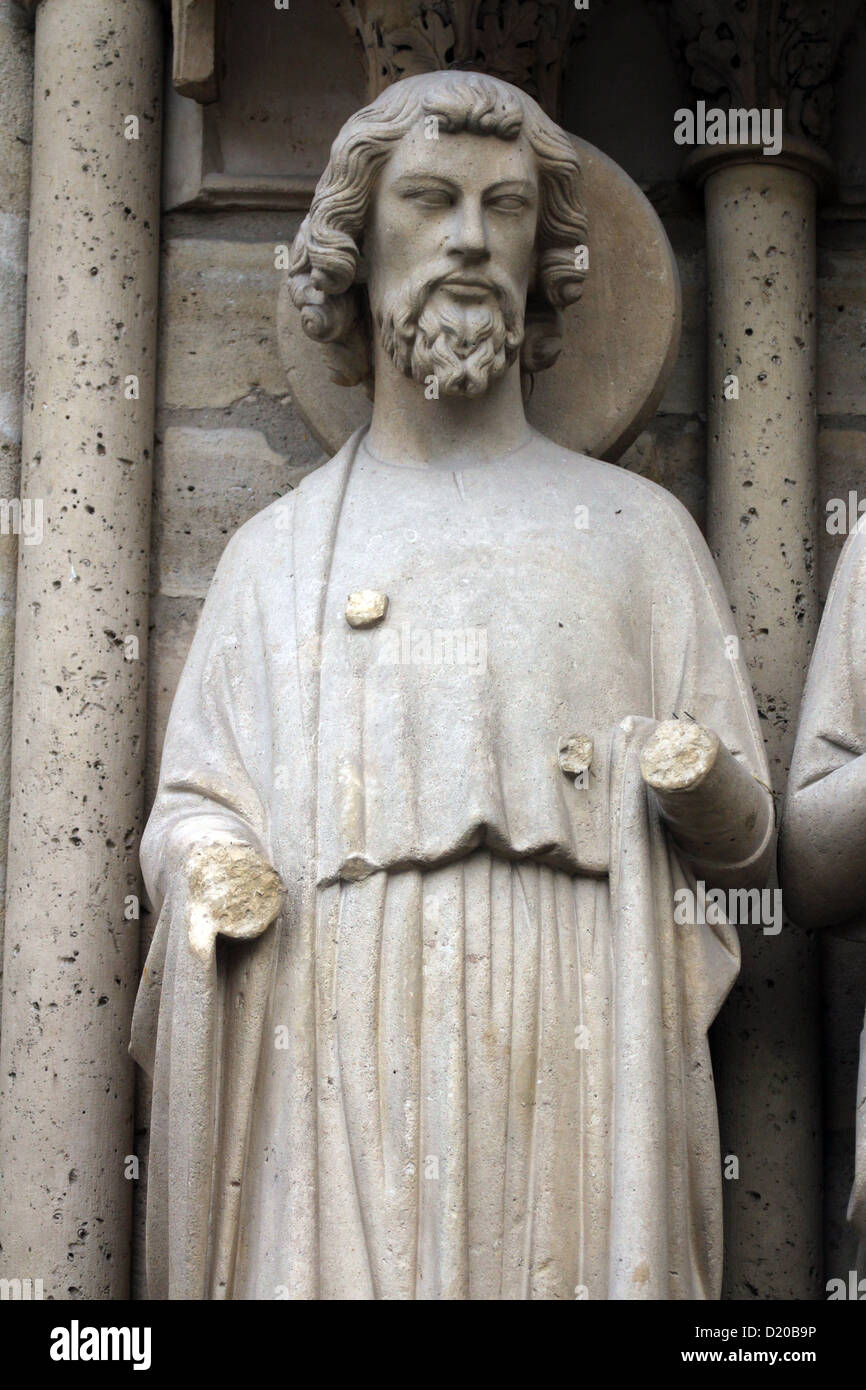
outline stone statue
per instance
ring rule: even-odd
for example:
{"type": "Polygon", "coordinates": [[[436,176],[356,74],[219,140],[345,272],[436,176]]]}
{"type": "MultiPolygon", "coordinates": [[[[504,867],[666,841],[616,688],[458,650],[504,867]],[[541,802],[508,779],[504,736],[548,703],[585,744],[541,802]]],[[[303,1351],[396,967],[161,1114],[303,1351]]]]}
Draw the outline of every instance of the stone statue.
{"type": "MultiPolygon", "coordinates": [[[[866,658],[866,526],[861,522],[848,538],[833,577],[805,686],[780,835],[780,875],[787,912],[796,923],[809,928],[832,928],[849,939],[866,941],[866,658]]],[[[866,1242],[866,1027],[861,1034],[856,1110],[857,1134],[854,1181],[847,1217],[860,1236],[862,1261],[866,1242]]]]}
{"type": "Polygon", "coordinates": [[[475,72],[413,76],[391,87],[343,126],[293,249],[291,297],[344,383],[375,383],[372,423],[294,491],[240,528],[219,564],[174,703],[141,863],[158,922],[136,1006],[133,1051],[154,1081],[148,1200],[148,1273],[153,1298],[714,1298],[721,1278],[720,1157],[707,1031],[738,970],[737,934],[726,918],[676,925],[673,894],[709,883],[725,892],[763,883],[774,850],[773,810],[756,714],[720,582],[699,530],[674,498],[650,481],[559,446],[526,425],[524,390],[558,353],[561,313],[582,290],[575,249],[587,240],[578,158],[568,138],[524,92],[475,72]]]}

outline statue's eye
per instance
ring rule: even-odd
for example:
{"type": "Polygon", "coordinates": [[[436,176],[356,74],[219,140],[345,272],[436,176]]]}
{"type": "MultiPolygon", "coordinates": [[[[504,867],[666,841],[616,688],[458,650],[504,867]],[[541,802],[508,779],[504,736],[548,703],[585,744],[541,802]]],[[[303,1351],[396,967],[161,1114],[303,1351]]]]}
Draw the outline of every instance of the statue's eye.
{"type": "Polygon", "coordinates": [[[518,194],[503,194],[493,198],[489,202],[489,206],[495,210],[507,212],[517,212],[523,209],[527,204],[527,200],[522,196],[518,194]]]}
{"type": "Polygon", "coordinates": [[[445,189],[430,187],[407,189],[404,196],[426,208],[436,209],[450,206],[452,202],[452,195],[445,189]]]}

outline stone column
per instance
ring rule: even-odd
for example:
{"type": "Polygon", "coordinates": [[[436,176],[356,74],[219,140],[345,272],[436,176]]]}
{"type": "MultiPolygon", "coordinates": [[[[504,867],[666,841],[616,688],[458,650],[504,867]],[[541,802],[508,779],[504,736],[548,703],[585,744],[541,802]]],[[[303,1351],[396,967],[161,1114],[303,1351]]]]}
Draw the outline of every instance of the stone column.
{"type": "Polygon", "coordinates": [[[162,20],[160,0],[43,0],[37,5],[22,492],[44,504],[43,542],[20,548],[16,621],[15,687],[2,1045],[0,1049],[0,1139],[2,1275],[42,1280],[45,1298],[124,1297],[128,1290],[133,1080],[127,1053],[130,1016],[138,972],[137,853],[141,812],[158,254],[162,20]]]}
{"type": "Polygon", "coordinates": [[[20,512],[14,510],[20,499],[21,402],[23,393],[25,296],[32,106],[32,36],[27,16],[16,0],[0,0],[0,319],[4,328],[0,337],[0,509],[9,504],[0,514],[0,959],[1,963],[5,904],[12,699],[15,593],[20,512]]]}
{"type": "MultiPolygon", "coordinates": [[[[795,734],[802,685],[818,623],[816,529],[816,194],[830,180],[830,162],[818,147],[791,136],[776,157],[743,147],[712,147],[691,157],[689,171],[704,187],[707,227],[708,329],[708,538],[728,594],[754,687],[777,799],[783,794],[795,734]]],[[[740,927],[744,970],[715,1031],[723,1154],[737,1155],[740,1177],[726,1182],[726,1297],[813,1298],[821,1292],[821,1196],[820,1047],[818,1028],[819,959],[815,940],[786,921],[779,936],[764,935],[760,926],[740,927]]]]}

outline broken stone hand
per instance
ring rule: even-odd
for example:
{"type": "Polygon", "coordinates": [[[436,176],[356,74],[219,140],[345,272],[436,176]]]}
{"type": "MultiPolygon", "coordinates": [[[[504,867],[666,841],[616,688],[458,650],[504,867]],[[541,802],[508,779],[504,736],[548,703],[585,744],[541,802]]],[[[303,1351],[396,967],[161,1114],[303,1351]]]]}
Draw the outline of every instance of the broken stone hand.
{"type": "Polygon", "coordinates": [[[283,887],[277,873],[256,849],[246,843],[218,841],[195,844],[187,856],[184,865],[188,890],[188,927],[190,946],[199,954],[210,952],[217,936],[222,935],[237,940],[249,940],[261,935],[280,914],[283,900],[283,887]]]}

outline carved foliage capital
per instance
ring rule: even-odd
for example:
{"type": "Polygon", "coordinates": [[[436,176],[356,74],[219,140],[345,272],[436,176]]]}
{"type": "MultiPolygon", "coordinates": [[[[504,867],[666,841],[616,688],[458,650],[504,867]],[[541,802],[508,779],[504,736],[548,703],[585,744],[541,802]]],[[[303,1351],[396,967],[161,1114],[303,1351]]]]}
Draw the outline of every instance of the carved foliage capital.
{"type": "Polygon", "coordinates": [[[572,5],[563,5],[560,0],[416,0],[337,0],[338,6],[360,42],[367,68],[369,100],[402,77],[448,68],[478,69],[513,83],[533,95],[550,114],[556,115],[561,72],[569,42],[575,35],[577,13],[572,5]]]}
{"type": "Polygon", "coordinates": [[[833,78],[840,49],[857,15],[863,0],[732,0],[653,0],[693,86],[718,104],[730,107],[783,108],[787,131],[823,142],[829,136],[833,102],[833,78]]]}

